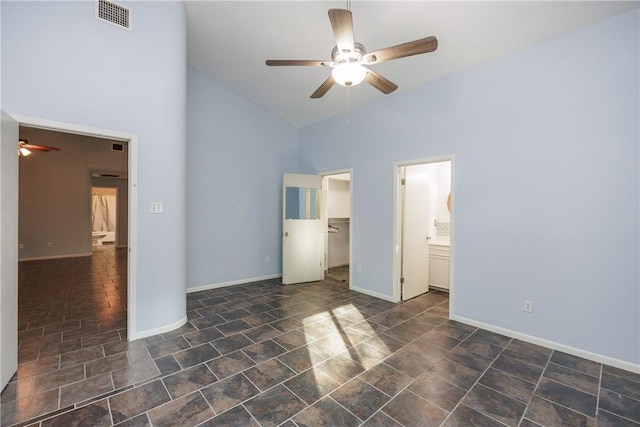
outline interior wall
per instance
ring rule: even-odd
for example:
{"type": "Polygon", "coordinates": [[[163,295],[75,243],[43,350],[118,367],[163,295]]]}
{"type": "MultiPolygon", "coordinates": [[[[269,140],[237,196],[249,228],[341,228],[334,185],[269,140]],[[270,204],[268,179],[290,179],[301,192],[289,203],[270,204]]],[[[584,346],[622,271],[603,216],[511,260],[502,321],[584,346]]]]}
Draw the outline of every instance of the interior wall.
{"type": "Polygon", "coordinates": [[[429,235],[434,239],[450,237],[450,212],[447,203],[448,198],[451,191],[451,161],[440,162],[427,164],[430,176],[429,178],[430,186],[429,215],[430,219],[430,231],[429,235]]]}
{"type": "Polygon", "coordinates": [[[349,218],[351,214],[350,211],[350,180],[328,177],[328,218],[349,218]]]}
{"type": "Polygon", "coordinates": [[[349,265],[349,248],[350,234],[349,219],[329,219],[329,226],[332,226],[335,232],[328,232],[328,256],[327,267],[330,268],[349,265]]]}
{"type": "Polygon", "coordinates": [[[132,30],[128,31],[95,19],[95,2],[42,1],[24,2],[3,1],[1,33],[2,63],[2,108],[10,114],[51,120],[59,122],[129,133],[137,136],[137,238],[135,274],[137,289],[136,307],[138,331],[149,333],[186,321],[185,283],[186,271],[185,242],[186,52],[186,20],[183,2],[118,2],[132,11],[132,30]],[[164,205],[164,214],[151,214],[149,207],[151,201],[161,201],[164,205]]]}
{"type": "Polygon", "coordinates": [[[305,174],[351,166],[359,179],[353,182],[353,264],[362,266],[362,272],[353,274],[353,285],[370,293],[391,297],[393,288],[393,162],[455,154],[454,199],[455,241],[452,315],[634,365],[640,364],[639,178],[639,11],[635,10],[410,91],[401,92],[349,113],[300,130],[300,167],[305,174]],[[523,312],[523,300],[533,300],[533,313],[523,312]]]}
{"type": "Polygon", "coordinates": [[[25,127],[20,127],[20,137],[27,139],[30,143],[58,147],[61,151],[42,152],[34,150],[31,155],[19,158],[20,183],[19,188],[19,241],[23,246],[19,251],[20,260],[31,259],[91,255],[91,189],[92,185],[91,170],[105,169],[127,173],[127,153],[111,151],[111,141],[107,140],[25,127]],[[48,247],[49,241],[53,246],[48,247]]]}
{"type": "Polygon", "coordinates": [[[447,199],[451,189],[451,161],[441,161],[443,162],[425,163],[421,163],[404,166],[404,168],[412,170],[412,176],[425,182],[425,190],[424,197],[426,197],[427,228],[426,233],[431,239],[430,243],[434,243],[435,239],[449,237],[450,223],[450,213],[447,207],[447,199]]]}
{"type": "Polygon", "coordinates": [[[283,172],[297,172],[298,130],[285,123],[196,70],[188,68],[187,116],[188,124],[187,185],[187,283],[190,290],[280,275],[282,270],[282,198],[283,172]],[[236,267],[239,260],[242,267],[236,267]]]}

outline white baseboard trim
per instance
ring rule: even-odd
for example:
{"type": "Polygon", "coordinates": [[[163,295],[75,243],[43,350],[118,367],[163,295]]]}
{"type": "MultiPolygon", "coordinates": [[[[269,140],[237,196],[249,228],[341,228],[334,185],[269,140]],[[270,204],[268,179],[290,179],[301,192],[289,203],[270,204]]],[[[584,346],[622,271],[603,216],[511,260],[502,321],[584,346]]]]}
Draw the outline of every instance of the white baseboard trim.
{"type": "Polygon", "coordinates": [[[328,265],[327,269],[331,268],[335,268],[339,267],[348,266],[350,265],[349,262],[345,262],[341,263],[333,264],[328,265]]]}
{"type": "Polygon", "coordinates": [[[391,302],[397,302],[395,301],[394,301],[392,296],[387,295],[383,294],[363,288],[358,287],[354,286],[350,286],[350,290],[356,291],[364,294],[378,298],[391,302]]]}
{"type": "Polygon", "coordinates": [[[241,279],[233,281],[217,283],[187,288],[186,292],[191,293],[203,291],[220,288],[241,284],[273,279],[282,277],[282,274],[273,274],[264,276],[256,277],[241,279]]]}
{"type": "Polygon", "coordinates": [[[19,262],[26,261],[47,260],[54,259],[75,258],[82,257],[87,257],[92,256],[92,252],[87,252],[89,253],[68,254],[48,256],[36,257],[31,257],[19,258],[18,260],[19,262]]]}
{"type": "Polygon", "coordinates": [[[635,364],[606,356],[547,340],[493,325],[456,315],[452,315],[450,320],[453,320],[514,338],[530,343],[557,350],[586,359],[616,367],[628,371],[636,373],[640,373],[640,364],[635,364]]]}
{"type": "Polygon", "coordinates": [[[137,332],[135,337],[133,340],[144,338],[151,336],[160,334],[171,331],[178,328],[182,326],[186,323],[188,319],[186,315],[183,318],[171,324],[156,328],[146,330],[137,332]]]}

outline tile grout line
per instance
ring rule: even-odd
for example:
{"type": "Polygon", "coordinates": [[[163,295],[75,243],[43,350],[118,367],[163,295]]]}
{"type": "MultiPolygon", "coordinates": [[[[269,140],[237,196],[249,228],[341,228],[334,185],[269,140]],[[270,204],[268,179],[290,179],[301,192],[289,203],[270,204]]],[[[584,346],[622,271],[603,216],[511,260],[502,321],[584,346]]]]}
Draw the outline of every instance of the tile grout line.
{"type": "MultiPolygon", "coordinates": [[[[462,397],[456,404],[452,409],[447,416],[441,423],[445,423],[451,416],[462,403],[469,394],[474,387],[478,384],[480,380],[483,376],[491,367],[497,358],[503,353],[506,348],[514,339],[510,339],[508,343],[503,347],[501,352],[493,359],[491,364],[490,364],[483,370],[475,381],[468,389],[462,397]]],[[[489,415],[482,412],[474,408],[470,408],[478,412],[499,423],[504,425],[505,424],[489,415]]],[[[480,329],[478,328],[474,328],[476,329],[450,351],[452,351],[463,343],[467,339],[480,329]]],[[[457,363],[456,361],[450,361],[453,363],[457,363]]],[[[526,406],[525,409],[526,412],[526,406]]]]}
{"type": "MultiPolygon", "coordinates": [[[[549,365],[556,365],[555,363],[551,362],[552,352],[546,365],[539,379],[531,399],[532,401],[535,396],[535,391],[537,391],[539,385],[542,380],[545,379],[552,382],[578,391],[596,397],[596,416],[592,417],[584,413],[579,410],[569,407],[561,403],[552,400],[543,396],[537,396],[537,397],[550,403],[556,405],[573,412],[583,415],[588,418],[596,420],[598,409],[598,403],[600,392],[600,386],[598,387],[598,391],[596,395],[593,394],[563,383],[552,378],[544,377],[546,370],[549,365]]],[[[580,373],[585,373],[580,371],[574,370],[572,368],[572,371],[580,373]]],[[[529,407],[530,401],[527,405],[527,409],[529,407]]],[[[588,375],[592,377],[594,376],[588,375]]],[[[599,382],[600,385],[600,379],[599,382]]]]}
{"type": "MultiPolygon", "coordinates": [[[[395,398],[405,391],[409,392],[415,395],[419,398],[428,402],[439,408],[440,407],[409,390],[410,386],[417,381],[422,374],[414,378],[409,382],[402,388],[396,392],[394,396],[390,396],[386,393],[378,388],[374,385],[370,384],[370,385],[384,394],[390,397],[389,401],[375,412],[369,418],[373,417],[376,413],[380,412],[387,416],[393,420],[401,424],[400,422],[391,416],[382,411],[382,408],[392,401],[395,398]]],[[[446,323],[446,319],[444,321],[437,325],[433,328],[427,332],[423,334],[409,343],[404,344],[403,347],[393,352],[384,358],[376,364],[376,366],[383,363],[390,368],[399,372],[403,374],[408,375],[400,370],[384,362],[387,360],[399,351],[400,351],[409,345],[417,341],[425,335],[430,332],[435,330],[441,325],[446,323]]],[[[434,306],[417,313],[417,314],[412,317],[393,326],[394,327],[398,326],[405,322],[414,318],[421,314],[429,311],[441,303],[439,303],[434,306]]],[[[459,346],[464,340],[462,340],[450,350],[442,349],[449,353],[459,346]]],[[[441,360],[445,358],[442,356],[439,360],[430,366],[429,369],[431,368],[441,360]]],[[[442,422],[443,422],[449,417],[450,413],[446,417],[442,422]]],[[[473,331],[467,336],[467,338],[473,334],[473,331]]],[[[369,384],[369,383],[361,378],[365,383],[369,384]]],[[[383,313],[390,310],[391,309],[383,311],[383,313]]],[[[474,333],[477,329],[475,327],[474,333]]],[[[358,377],[359,378],[361,374],[359,374],[358,377]]],[[[442,348],[437,346],[435,347],[442,348]]],[[[429,370],[427,369],[425,372],[429,370]]],[[[445,382],[449,382],[445,380],[445,382]]]]}
{"type": "Polygon", "coordinates": [[[536,396],[536,392],[541,382],[544,377],[544,374],[550,363],[553,356],[553,351],[550,352],[548,356],[545,364],[532,393],[524,412],[523,413],[520,420],[520,424],[524,420],[527,412],[531,403],[536,396]]]}
{"type": "Polygon", "coordinates": [[[597,423],[599,411],[600,398],[602,387],[602,380],[603,372],[604,368],[602,364],[600,364],[600,373],[598,381],[598,387],[596,399],[596,406],[595,417],[596,423],[597,423]]]}

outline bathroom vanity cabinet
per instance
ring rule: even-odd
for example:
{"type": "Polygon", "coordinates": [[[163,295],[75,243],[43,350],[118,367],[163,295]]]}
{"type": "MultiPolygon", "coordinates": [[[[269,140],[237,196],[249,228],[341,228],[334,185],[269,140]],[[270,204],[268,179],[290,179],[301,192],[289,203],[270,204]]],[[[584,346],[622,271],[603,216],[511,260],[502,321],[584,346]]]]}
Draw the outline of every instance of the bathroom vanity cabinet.
{"type": "Polygon", "coordinates": [[[429,281],[430,287],[448,291],[449,289],[449,270],[450,248],[449,244],[435,242],[429,245],[429,281]]]}

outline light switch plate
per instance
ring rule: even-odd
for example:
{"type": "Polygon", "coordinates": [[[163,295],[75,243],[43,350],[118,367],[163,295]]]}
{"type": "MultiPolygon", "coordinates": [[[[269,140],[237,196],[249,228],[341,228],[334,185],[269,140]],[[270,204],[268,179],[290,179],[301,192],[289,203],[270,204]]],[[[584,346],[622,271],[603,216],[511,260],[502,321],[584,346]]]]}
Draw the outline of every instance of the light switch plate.
{"type": "Polygon", "coordinates": [[[150,207],[150,213],[156,214],[160,214],[163,213],[163,206],[162,202],[151,202],[150,207]]]}

